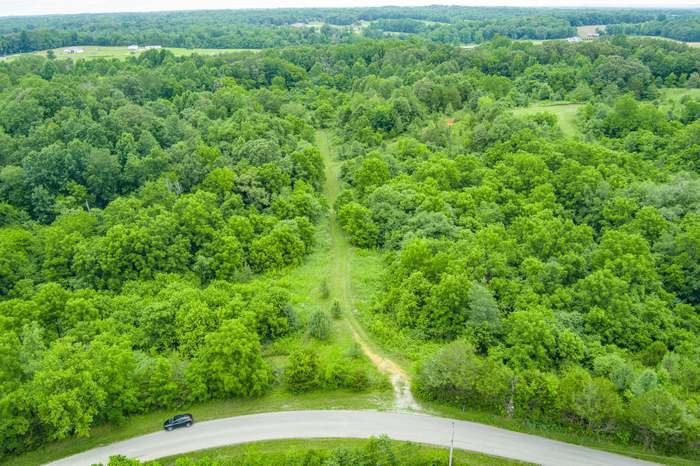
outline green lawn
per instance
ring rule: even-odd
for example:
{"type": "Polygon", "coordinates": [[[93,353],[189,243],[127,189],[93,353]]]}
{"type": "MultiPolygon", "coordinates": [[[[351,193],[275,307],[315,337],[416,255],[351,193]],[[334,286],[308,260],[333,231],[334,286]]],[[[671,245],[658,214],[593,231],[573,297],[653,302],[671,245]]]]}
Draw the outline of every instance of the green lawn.
{"type": "MultiPolygon", "coordinates": [[[[78,54],[67,54],[63,52],[66,47],[57,48],[53,50],[57,59],[64,58],[69,58],[75,60],[80,59],[103,58],[114,58],[123,59],[130,56],[137,56],[145,50],[133,51],[128,50],[126,46],[80,46],[84,51],[84,53],[78,54]]],[[[177,56],[190,55],[194,53],[205,55],[217,55],[225,53],[248,52],[253,52],[257,50],[253,49],[211,49],[195,48],[191,49],[181,48],[163,47],[167,50],[170,51],[177,56]]],[[[22,54],[11,55],[0,59],[11,60],[21,56],[32,55],[46,56],[47,50],[22,54]]]]}
{"type": "Polygon", "coordinates": [[[577,111],[581,104],[571,103],[549,103],[541,102],[526,107],[514,108],[513,113],[520,116],[529,115],[542,112],[549,112],[555,114],[563,134],[568,137],[574,137],[580,134],[575,121],[577,111]]]}
{"type": "MultiPolygon", "coordinates": [[[[202,459],[206,458],[218,461],[245,464],[284,464],[286,458],[300,452],[305,452],[312,449],[321,452],[328,452],[336,448],[353,449],[360,449],[367,445],[368,440],[360,439],[328,439],[296,440],[285,440],[267,441],[236,445],[199,451],[183,455],[164,458],[158,461],[165,466],[175,465],[177,458],[202,459]]],[[[410,459],[424,460],[426,464],[447,464],[449,459],[449,450],[442,448],[408,442],[392,441],[392,447],[399,462],[410,459]]],[[[455,450],[453,460],[455,465],[470,465],[493,466],[522,465],[527,463],[461,450],[455,450]]]]}

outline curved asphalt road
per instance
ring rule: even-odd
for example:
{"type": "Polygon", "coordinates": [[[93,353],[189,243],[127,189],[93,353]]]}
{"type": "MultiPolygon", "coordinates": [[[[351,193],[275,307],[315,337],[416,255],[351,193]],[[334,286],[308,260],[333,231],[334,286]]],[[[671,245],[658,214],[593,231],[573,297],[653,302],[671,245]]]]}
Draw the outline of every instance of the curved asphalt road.
{"type": "Polygon", "coordinates": [[[194,424],[191,428],[183,428],[170,432],[163,431],[134,438],[87,451],[55,462],[50,465],[88,466],[97,463],[106,463],[111,455],[121,454],[133,458],[147,460],[220,446],[264,440],[299,438],[365,438],[385,434],[394,439],[449,447],[453,421],[454,423],[454,448],[468,450],[546,465],[645,465],[653,464],[618,455],[535,436],[510,431],[481,424],[419,414],[369,411],[320,410],[265,413],[228,418],[194,424]]]}

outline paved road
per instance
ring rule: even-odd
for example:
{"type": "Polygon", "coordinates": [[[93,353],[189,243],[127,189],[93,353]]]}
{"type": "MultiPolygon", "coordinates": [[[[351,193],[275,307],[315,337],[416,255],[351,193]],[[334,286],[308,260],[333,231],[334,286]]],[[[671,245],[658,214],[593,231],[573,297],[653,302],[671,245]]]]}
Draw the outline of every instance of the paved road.
{"type": "MultiPolygon", "coordinates": [[[[149,460],[213,447],[264,440],[296,438],[366,438],[377,435],[386,434],[393,439],[445,446],[449,446],[451,433],[452,420],[428,415],[405,413],[369,411],[320,410],[265,413],[222,419],[194,424],[191,428],[183,428],[170,432],[163,431],[134,438],[91,450],[50,464],[54,465],[87,466],[95,463],[106,462],[111,455],[120,454],[143,460],[149,460]]],[[[454,448],[469,450],[546,465],[613,465],[617,466],[651,464],[630,458],[570,444],[465,421],[454,421],[454,448]]]]}

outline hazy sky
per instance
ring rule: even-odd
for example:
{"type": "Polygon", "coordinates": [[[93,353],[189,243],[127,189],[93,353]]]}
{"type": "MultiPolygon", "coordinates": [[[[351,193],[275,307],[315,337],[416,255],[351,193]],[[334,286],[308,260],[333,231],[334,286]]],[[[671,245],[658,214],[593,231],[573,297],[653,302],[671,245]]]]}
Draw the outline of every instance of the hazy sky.
{"type": "Polygon", "coordinates": [[[450,0],[446,1],[432,0],[425,1],[417,0],[291,0],[260,0],[256,1],[246,0],[0,0],[0,16],[96,12],[182,10],[205,9],[297,7],[321,7],[403,5],[456,4],[460,5],[513,6],[590,7],[614,6],[623,7],[700,7],[700,0],[474,0],[470,1],[450,0]]]}

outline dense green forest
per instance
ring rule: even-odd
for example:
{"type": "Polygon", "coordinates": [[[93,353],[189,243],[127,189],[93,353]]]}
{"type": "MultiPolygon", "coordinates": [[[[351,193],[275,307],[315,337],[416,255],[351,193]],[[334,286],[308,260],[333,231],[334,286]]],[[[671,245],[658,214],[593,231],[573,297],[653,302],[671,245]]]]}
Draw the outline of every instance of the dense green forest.
{"type": "Polygon", "coordinates": [[[607,34],[627,34],[657,36],[666,37],[683,41],[700,42],[700,16],[696,15],[685,17],[666,18],[664,15],[655,20],[636,23],[612,24],[606,27],[607,34]]]}
{"type": "Polygon", "coordinates": [[[335,207],[342,224],[356,246],[392,250],[383,288],[366,320],[373,333],[391,347],[418,360],[416,390],[425,399],[501,412],[546,425],[556,423],[637,441],[676,453],[698,447],[699,356],[698,224],[698,99],[685,98],[677,107],[663,111],[649,101],[662,93],[663,83],[682,74],[685,85],[698,86],[699,51],[659,41],[620,38],[578,46],[550,45],[535,47],[502,39],[470,52],[425,55],[416,48],[401,55],[406,73],[395,67],[387,78],[371,77],[339,112],[339,133],[345,142],[347,159],[343,177],[348,187],[335,207]],[[563,139],[553,114],[541,113],[518,119],[507,108],[534,98],[583,100],[578,119],[581,138],[563,139]],[[670,61],[663,71],[654,55],[670,61]]]}
{"type": "MultiPolygon", "coordinates": [[[[308,34],[282,25],[310,17],[303,11],[280,11],[258,22],[254,13],[240,15],[247,31],[264,28],[272,46],[288,44],[277,35],[294,31],[305,45],[211,57],[176,57],[166,50],[151,50],[127,59],[64,60],[31,56],[0,62],[0,417],[0,456],[20,453],[51,440],[88,434],[94,425],[119,422],[133,414],[214,399],[256,397],[279,385],[294,394],[319,388],[363,391],[385,383],[357,348],[321,357],[304,342],[329,339],[331,312],[300,313],[292,304],[290,285],[272,275],[295,269],[314,249],[319,226],[332,211],[355,247],[381,252],[386,260],[381,289],[361,316],[373,338],[415,363],[415,392],[424,400],[503,415],[676,454],[696,455],[700,444],[700,102],[700,50],[669,41],[619,36],[577,44],[556,41],[537,45],[500,36],[476,48],[465,49],[425,40],[353,37],[351,43],[319,45],[324,34],[352,34],[327,27],[308,34]],[[323,197],[324,163],[313,135],[320,128],[333,134],[343,163],[341,175],[344,189],[333,206],[323,197]],[[576,137],[564,137],[553,112],[517,116],[512,109],[543,101],[577,102],[576,137]],[[273,366],[266,355],[284,354],[284,367],[273,366]]],[[[180,13],[153,15],[153,25],[172,15],[172,31],[132,32],[128,23],[85,30],[114,16],[0,20],[4,37],[63,34],[112,37],[113,42],[185,40],[193,31],[176,31],[180,13]]],[[[451,9],[388,9],[326,11],[340,24],[361,20],[402,21],[426,10],[424,20],[437,21],[451,9]]],[[[578,19],[583,22],[646,20],[651,13],[610,11],[578,19]]],[[[574,11],[550,15],[555,23],[578,24],[574,11]]],[[[479,21],[497,21],[499,10],[481,9],[479,21]]],[[[532,21],[532,10],[515,10],[512,21],[532,21]]]]}
{"type": "Polygon", "coordinates": [[[74,45],[103,45],[156,44],[172,47],[199,48],[272,48],[292,45],[325,44],[354,42],[364,36],[376,38],[397,33],[408,33],[437,42],[455,45],[487,41],[498,35],[519,39],[547,39],[564,38],[575,35],[577,25],[621,24],[615,31],[639,34],[660,35],[681,40],[698,40],[698,10],[593,9],[551,9],[432,6],[411,8],[401,7],[323,9],[236,10],[214,11],[104,14],[5,18],[0,23],[0,56],[74,45]]]}
{"type": "Polygon", "coordinates": [[[285,90],[308,78],[305,69],[275,56],[219,59],[176,59],[168,52],[152,51],[135,60],[55,61],[24,59],[1,65],[0,144],[0,296],[0,359],[0,410],[7,421],[0,429],[2,454],[31,448],[46,440],[86,434],[95,423],[120,421],[126,415],[208,399],[260,395],[282,378],[292,393],[316,387],[366,389],[372,382],[368,367],[358,352],[324,360],[303,347],[289,356],[297,363],[283,373],[275,373],[261,356],[261,344],[269,347],[288,335],[308,334],[319,341],[328,338],[330,316],[322,311],[303,321],[290,304],[290,289],[250,278],[258,274],[300,263],[314,243],[314,224],[327,209],[318,194],[324,171],[318,150],[311,145],[316,119],[285,90]]]}

